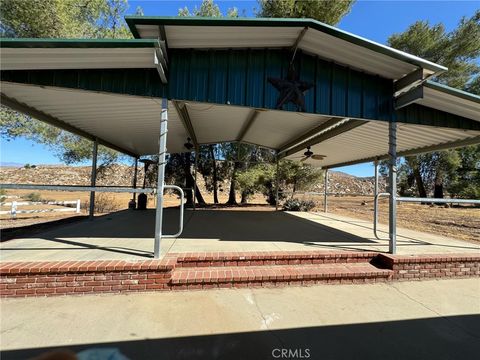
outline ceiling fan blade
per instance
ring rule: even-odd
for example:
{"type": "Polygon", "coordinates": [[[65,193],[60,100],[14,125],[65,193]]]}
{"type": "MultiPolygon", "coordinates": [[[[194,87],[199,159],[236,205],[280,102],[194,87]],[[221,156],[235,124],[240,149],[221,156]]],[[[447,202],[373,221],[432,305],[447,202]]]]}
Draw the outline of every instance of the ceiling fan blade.
{"type": "Polygon", "coordinates": [[[316,154],[312,156],[312,159],[315,160],[322,160],[326,158],[326,156],[324,155],[316,154]]]}
{"type": "Polygon", "coordinates": [[[300,162],[302,162],[306,161],[309,157],[306,156],[301,159],[300,158],[300,162]]]}

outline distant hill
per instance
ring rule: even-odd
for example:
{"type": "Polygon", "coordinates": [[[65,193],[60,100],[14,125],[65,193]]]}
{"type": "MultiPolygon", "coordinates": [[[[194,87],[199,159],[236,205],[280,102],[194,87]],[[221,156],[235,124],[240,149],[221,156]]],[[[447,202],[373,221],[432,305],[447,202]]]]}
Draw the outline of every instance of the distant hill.
{"type": "Polygon", "coordinates": [[[24,164],[13,162],[0,162],[0,167],[15,167],[13,168],[23,167],[24,165],[24,164]]]}
{"type": "MultiPolygon", "coordinates": [[[[89,185],[91,169],[89,166],[70,166],[48,165],[38,165],[34,168],[15,167],[13,166],[3,167],[0,171],[0,182],[5,183],[53,184],[58,185],[89,185]]],[[[372,194],[374,186],[374,177],[358,177],[341,172],[331,171],[329,177],[329,192],[343,194],[372,194]]],[[[122,165],[114,165],[99,173],[97,180],[97,185],[126,186],[131,186],[133,177],[133,167],[122,165]]],[[[138,181],[138,186],[141,186],[143,179],[143,170],[139,166],[138,181]]],[[[323,192],[324,186],[322,182],[315,187],[314,191],[323,192]]],[[[380,177],[380,191],[384,191],[385,185],[385,179],[380,177]]],[[[204,191],[203,177],[199,176],[199,188],[204,191]]],[[[228,188],[229,184],[224,184],[223,188],[228,188]]]]}

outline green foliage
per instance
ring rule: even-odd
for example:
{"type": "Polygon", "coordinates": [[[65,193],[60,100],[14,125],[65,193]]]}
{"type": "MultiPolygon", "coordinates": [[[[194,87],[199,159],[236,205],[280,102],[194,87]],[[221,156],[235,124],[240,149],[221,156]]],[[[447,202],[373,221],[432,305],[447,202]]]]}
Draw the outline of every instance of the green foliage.
{"type": "MultiPolygon", "coordinates": [[[[278,172],[280,199],[285,198],[282,193],[289,189],[293,191],[309,191],[323,179],[323,171],[316,168],[310,165],[288,160],[279,161],[278,172]]],[[[261,163],[253,166],[239,172],[236,176],[236,182],[241,190],[248,196],[258,192],[262,193],[270,204],[275,204],[275,200],[277,171],[276,165],[271,163],[261,163]]]]}
{"type": "MultiPolygon", "coordinates": [[[[132,37],[123,19],[124,14],[128,7],[128,0],[3,0],[0,16],[0,35],[4,37],[53,38],[127,38],[132,37]]],[[[0,112],[0,134],[4,140],[10,140],[21,137],[43,144],[52,149],[60,160],[68,164],[77,163],[91,158],[92,143],[87,140],[2,106],[0,112]]],[[[106,165],[118,160],[120,154],[104,147],[99,146],[99,161],[106,165]]],[[[137,14],[142,11],[137,7],[137,14]]]]}
{"type": "Polygon", "coordinates": [[[261,17],[290,18],[310,18],[318,20],[327,24],[334,25],[338,23],[343,17],[349,13],[355,0],[327,0],[323,1],[313,0],[305,0],[301,1],[293,0],[259,0],[260,9],[257,15],[261,17]]]}
{"type": "MultiPolygon", "coordinates": [[[[388,40],[390,46],[419,56],[448,67],[448,71],[440,75],[436,80],[450,86],[469,91],[476,94],[480,94],[480,68],[478,61],[480,54],[480,9],[470,18],[462,18],[457,28],[447,33],[443,24],[430,25],[427,21],[419,21],[411,25],[404,33],[394,34],[388,40]]],[[[416,183],[416,193],[421,196],[424,189],[426,194],[431,193],[435,196],[442,197],[444,187],[452,196],[480,198],[480,190],[479,168],[480,158],[480,147],[474,146],[460,149],[437,152],[408,157],[399,170],[399,190],[408,193],[412,190],[412,184],[416,183]]]]}
{"type": "MultiPolygon", "coordinates": [[[[212,0],[203,0],[199,8],[195,7],[191,13],[187,6],[178,10],[178,16],[189,17],[222,17],[224,16],[221,11],[218,5],[212,0]]],[[[226,16],[229,17],[238,17],[238,10],[236,7],[228,9],[226,16]]]]}
{"type": "Polygon", "coordinates": [[[283,205],[283,210],[286,211],[301,211],[306,212],[311,211],[314,207],[315,209],[316,203],[312,200],[303,200],[295,198],[290,198],[292,199],[287,199],[283,205]]]}
{"type": "Polygon", "coordinates": [[[448,71],[440,75],[436,80],[450,86],[480,94],[480,86],[479,82],[480,68],[478,64],[478,59],[480,55],[480,9],[470,18],[462,18],[457,28],[447,33],[443,24],[430,25],[428,21],[419,21],[410,26],[405,32],[398,34],[394,34],[388,38],[389,45],[395,48],[421,57],[448,67],[448,71]]]}
{"type": "Polygon", "coordinates": [[[42,201],[42,198],[40,193],[36,192],[32,192],[32,193],[27,194],[21,197],[24,199],[28,201],[34,202],[38,202],[42,201]]]}

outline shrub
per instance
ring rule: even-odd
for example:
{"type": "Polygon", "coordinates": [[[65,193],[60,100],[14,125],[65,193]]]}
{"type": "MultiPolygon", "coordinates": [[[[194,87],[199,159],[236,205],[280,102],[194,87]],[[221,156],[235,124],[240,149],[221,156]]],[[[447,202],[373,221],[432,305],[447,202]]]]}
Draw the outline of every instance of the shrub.
{"type": "Polygon", "coordinates": [[[27,194],[21,197],[24,199],[28,201],[35,202],[39,202],[43,200],[40,193],[36,192],[32,192],[32,193],[27,194]]]}
{"type": "Polygon", "coordinates": [[[287,200],[286,200],[283,206],[283,210],[286,211],[310,211],[316,206],[315,201],[311,200],[289,199],[287,200]]]}
{"type": "MultiPolygon", "coordinates": [[[[118,203],[118,202],[114,195],[105,193],[95,193],[95,204],[94,209],[95,213],[108,213],[117,211],[123,207],[118,203]]],[[[91,203],[87,201],[83,203],[82,208],[88,211],[91,203]]]]}

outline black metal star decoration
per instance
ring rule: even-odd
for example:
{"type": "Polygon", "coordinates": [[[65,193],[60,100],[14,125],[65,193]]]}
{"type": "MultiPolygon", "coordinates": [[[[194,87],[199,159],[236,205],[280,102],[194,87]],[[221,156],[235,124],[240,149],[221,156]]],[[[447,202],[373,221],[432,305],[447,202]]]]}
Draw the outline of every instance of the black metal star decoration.
{"type": "Polygon", "coordinates": [[[286,79],[281,79],[273,78],[269,77],[267,80],[279,91],[279,94],[276,105],[276,109],[283,109],[284,104],[291,102],[297,106],[297,111],[305,112],[305,102],[304,93],[308,90],[313,87],[313,84],[311,83],[299,80],[299,77],[294,68],[292,64],[289,68],[288,75],[286,79]]]}

